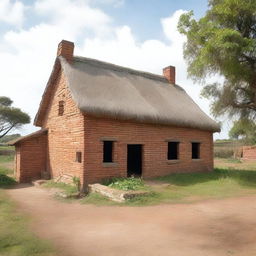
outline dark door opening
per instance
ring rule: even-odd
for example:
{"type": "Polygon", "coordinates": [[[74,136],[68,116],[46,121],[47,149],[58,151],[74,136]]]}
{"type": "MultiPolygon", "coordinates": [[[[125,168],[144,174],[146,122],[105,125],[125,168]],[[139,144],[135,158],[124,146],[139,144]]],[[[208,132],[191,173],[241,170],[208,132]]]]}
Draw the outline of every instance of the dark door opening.
{"type": "Polygon", "coordinates": [[[142,145],[138,144],[134,144],[132,145],[127,145],[127,175],[128,177],[133,176],[137,177],[142,175],[142,145]]]}

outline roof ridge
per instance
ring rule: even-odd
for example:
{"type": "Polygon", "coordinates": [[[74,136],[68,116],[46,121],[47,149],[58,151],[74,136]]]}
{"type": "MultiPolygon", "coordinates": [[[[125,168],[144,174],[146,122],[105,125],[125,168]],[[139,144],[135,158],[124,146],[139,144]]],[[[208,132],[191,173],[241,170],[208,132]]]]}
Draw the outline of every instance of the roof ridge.
{"type": "Polygon", "coordinates": [[[116,71],[123,72],[127,72],[133,74],[138,75],[151,79],[157,80],[166,83],[170,84],[169,83],[165,77],[161,75],[156,74],[144,71],[132,69],[132,68],[122,66],[107,62],[91,58],[80,56],[73,56],[74,60],[77,61],[89,63],[95,66],[97,66],[99,65],[104,68],[109,69],[116,71]]]}

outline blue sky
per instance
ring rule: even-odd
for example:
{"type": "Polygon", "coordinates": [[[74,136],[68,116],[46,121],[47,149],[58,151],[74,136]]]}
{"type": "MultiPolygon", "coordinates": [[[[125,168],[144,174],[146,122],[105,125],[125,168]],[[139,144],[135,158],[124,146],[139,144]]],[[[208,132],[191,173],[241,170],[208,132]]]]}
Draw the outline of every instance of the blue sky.
{"type": "Polygon", "coordinates": [[[117,25],[129,24],[132,30],[138,39],[139,40],[145,40],[149,38],[156,38],[164,40],[165,39],[159,21],[162,17],[166,17],[173,13],[178,9],[189,10],[193,10],[196,17],[200,17],[203,16],[207,8],[207,1],[203,0],[188,0],[184,1],[170,0],[146,0],[127,0],[122,4],[118,5],[115,9],[113,6],[105,5],[101,5],[102,9],[106,11],[112,17],[117,25]]]}
{"type": "MultiPolygon", "coordinates": [[[[75,42],[75,54],[94,58],[145,71],[161,74],[163,68],[168,65],[176,65],[177,79],[177,84],[181,85],[201,108],[210,115],[209,101],[200,97],[201,87],[186,77],[186,64],[183,58],[182,48],[186,38],[177,32],[177,23],[181,14],[192,9],[196,18],[202,17],[207,9],[207,0],[188,0],[184,1],[168,0],[56,0],[0,0],[0,46],[1,94],[12,98],[16,106],[29,113],[33,120],[37,111],[40,100],[50,74],[56,53],[57,44],[63,39],[75,42]]],[[[221,134],[216,134],[215,138],[227,138],[227,131],[231,124],[224,119],[224,125],[221,134]]],[[[37,129],[31,124],[26,126],[19,132],[26,134],[37,129]]]]}

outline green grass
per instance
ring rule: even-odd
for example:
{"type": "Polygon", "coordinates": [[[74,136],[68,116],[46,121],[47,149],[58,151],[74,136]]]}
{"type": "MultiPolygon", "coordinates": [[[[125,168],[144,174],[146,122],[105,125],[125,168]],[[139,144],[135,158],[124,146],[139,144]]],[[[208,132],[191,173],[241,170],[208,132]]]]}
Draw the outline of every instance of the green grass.
{"type": "Polygon", "coordinates": [[[28,222],[29,222],[27,218],[17,213],[15,205],[12,201],[9,200],[3,189],[0,189],[0,251],[0,255],[3,256],[47,256],[51,256],[55,255],[53,249],[48,242],[43,241],[38,238],[28,230],[28,222]]]}
{"type": "Polygon", "coordinates": [[[9,175],[14,172],[11,169],[4,167],[0,164],[0,188],[5,188],[11,185],[17,184],[16,183],[15,179],[7,175],[9,175]]]}
{"type": "Polygon", "coordinates": [[[146,187],[143,180],[141,178],[137,178],[132,177],[128,178],[113,178],[108,180],[104,182],[103,183],[108,186],[114,188],[121,190],[127,191],[130,190],[142,190],[146,189],[146,187]]]}
{"type": "MultiPolygon", "coordinates": [[[[213,198],[224,198],[224,197],[241,195],[249,193],[256,193],[256,172],[254,171],[235,170],[219,169],[215,169],[213,172],[209,173],[180,174],[175,174],[164,177],[158,178],[158,180],[168,183],[171,185],[169,190],[171,190],[173,195],[178,195],[176,196],[186,200],[190,197],[213,198]]],[[[167,190],[164,192],[168,194],[167,190]]]]}
{"type": "Polygon", "coordinates": [[[15,203],[10,200],[4,191],[16,183],[14,179],[8,175],[14,172],[5,166],[13,160],[13,156],[0,156],[0,255],[3,256],[52,256],[56,255],[53,248],[49,244],[49,243],[36,237],[28,228],[29,223],[29,219],[22,215],[17,212],[15,203]]]}
{"type": "Polygon", "coordinates": [[[46,188],[57,188],[63,191],[65,194],[70,195],[71,195],[78,192],[77,187],[74,185],[64,183],[60,182],[54,182],[53,180],[49,180],[49,181],[43,184],[42,186],[46,188]]]}
{"type": "Polygon", "coordinates": [[[206,199],[217,199],[254,194],[256,194],[256,171],[246,170],[235,170],[216,168],[213,172],[205,173],[185,173],[173,174],[151,180],[155,185],[149,187],[148,189],[151,193],[145,196],[136,197],[123,203],[115,203],[100,195],[95,194],[91,194],[83,199],[82,198],[82,203],[87,203],[99,205],[112,205],[135,206],[144,206],[165,203],[190,203],[206,199]]]}
{"type": "Polygon", "coordinates": [[[4,169],[2,173],[2,170],[0,170],[0,188],[4,188],[7,187],[11,185],[15,185],[16,183],[15,179],[3,173],[7,173],[6,172],[4,169]]]}
{"type": "Polygon", "coordinates": [[[123,205],[120,203],[118,203],[110,200],[106,197],[97,193],[90,193],[90,194],[80,200],[80,203],[85,204],[101,205],[123,205]]]}
{"type": "Polygon", "coordinates": [[[4,163],[11,162],[14,160],[14,155],[0,155],[0,163],[4,163]]]}
{"type": "Polygon", "coordinates": [[[4,166],[0,166],[0,174],[7,175],[13,175],[13,170],[11,170],[11,169],[4,166]]]}
{"type": "Polygon", "coordinates": [[[0,151],[3,150],[13,150],[14,152],[15,148],[14,146],[3,145],[5,146],[1,145],[0,147],[0,151]]]}
{"type": "Polygon", "coordinates": [[[136,205],[149,205],[163,203],[187,203],[205,199],[219,199],[229,197],[246,195],[256,193],[256,171],[234,170],[220,169],[216,169],[212,172],[208,173],[176,174],[174,174],[154,179],[158,181],[165,183],[165,185],[161,187],[161,186],[152,187],[153,195],[134,199],[127,204],[136,205]]]}
{"type": "Polygon", "coordinates": [[[221,158],[215,158],[214,160],[214,164],[216,168],[226,169],[231,170],[247,170],[256,171],[256,161],[243,161],[239,159],[229,158],[225,159],[221,158]]]}

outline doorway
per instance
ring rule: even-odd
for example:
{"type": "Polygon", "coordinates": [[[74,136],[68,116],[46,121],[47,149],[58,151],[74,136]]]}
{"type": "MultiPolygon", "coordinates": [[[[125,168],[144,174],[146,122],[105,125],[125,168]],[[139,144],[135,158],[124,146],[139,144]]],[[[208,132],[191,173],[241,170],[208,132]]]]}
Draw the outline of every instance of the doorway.
{"type": "Polygon", "coordinates": [[[142,173],[142,145],[140,144],[133,144],[129,145],[128,143],[127,148],[127,176],[129,177],[133,176],[137,177],[141,177],[142,173]]]}

